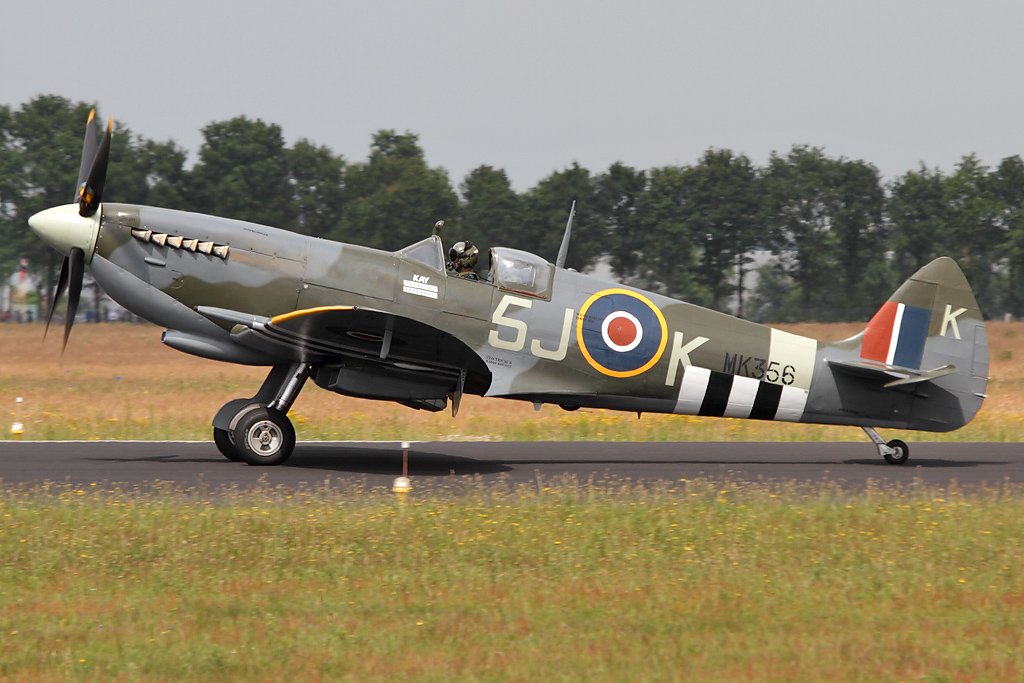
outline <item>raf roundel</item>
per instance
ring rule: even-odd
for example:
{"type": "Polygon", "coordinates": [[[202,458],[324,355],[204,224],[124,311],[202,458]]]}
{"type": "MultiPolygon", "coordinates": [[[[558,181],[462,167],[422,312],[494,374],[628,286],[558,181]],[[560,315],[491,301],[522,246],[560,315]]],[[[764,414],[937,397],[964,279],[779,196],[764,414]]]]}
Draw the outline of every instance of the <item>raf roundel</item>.
{"type": "Polygon", "coordinates": [[[616,311],[605,318],[602,324],[602,337],[608,347],[619,352],[626,352],[631,351],[639,345],[643,337],[642,325],[635,316],[625,311],[616,311]]]}
{"type": "Polygon", "coordinates": [[[665,320],[658,308],[647,298],[637,293],[622,289],[607,289],[592,295],[583,306],[577,319],[576,329],[579,346],[589,364],[603,374],[614,377],[631,377],[643,373],[658,362],[667,344],[667,328],[665,320]]]}

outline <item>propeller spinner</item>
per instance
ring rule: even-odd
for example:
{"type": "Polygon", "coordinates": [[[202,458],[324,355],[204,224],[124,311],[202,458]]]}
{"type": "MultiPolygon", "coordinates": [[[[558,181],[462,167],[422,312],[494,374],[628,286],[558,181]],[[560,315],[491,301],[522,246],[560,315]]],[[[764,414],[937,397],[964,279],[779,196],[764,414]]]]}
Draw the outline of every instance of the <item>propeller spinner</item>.
{"type": "Polygon", "coordinates": [[[84,274],[84,266],[91,261],[99,231],[100,217],[99,210],[106,177],[112,133],[112,118],[109,122],[102,142],[98,143],[94,124],[95,110],[91,110],[87,123],[79,174],[74,196],[75,204],[54,207],[35,214],[28,221],[31,228],[44,242],[65,255],[57,285],[50,307],[44,334],[45,338],[54,311],[65,289],[69,291],[63,344],[66,346],[78,307],[84,274]]]}

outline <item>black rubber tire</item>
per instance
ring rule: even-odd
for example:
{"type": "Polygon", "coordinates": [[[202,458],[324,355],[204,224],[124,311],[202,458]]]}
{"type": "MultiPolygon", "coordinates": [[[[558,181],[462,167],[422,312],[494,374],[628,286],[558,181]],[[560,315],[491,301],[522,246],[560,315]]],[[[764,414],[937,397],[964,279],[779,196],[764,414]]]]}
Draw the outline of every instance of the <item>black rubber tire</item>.
{"type": "MultiPolygon", "coordinates": [[[[229,460],[236,462],[242,462],[243,460],[235,444],[232,429],[221,429],[214,426],[213,431],[214,441],[220,452],[229,460]]],[[[236,412],[232,418],[232,422],[237,423],[243,415],[252,410],[262,407],[259,403],[255,403],[246,404],[236,412]]]]}
{"type": "Polygon", "coordinates": [[[231,433],[227,430],[221,429],[214,427],[213,432],[214,441],[218,449],[228,460],[236,462],[241,462],[242,458],[234,444],[231,433]]]}
{"type": "Polygon", "coordinates": [[[252,466],[276,466],[286,461],[293,451],[296,439],[294,429],[289,419],[278,411],[263,407],[248,410],[238,421],[232,433],[234,443],[242,460],[252,466]]]}
{"type": "Polygon", "coordinates": [[[891,448],[899,450],[898,454],[885,454],[884,457],[889,464],[900,465],[904,464],[909,459],[909,450],[907,444],[901,440],[898,439],[894,439],[889,441],[886,445],[891,448]]]}

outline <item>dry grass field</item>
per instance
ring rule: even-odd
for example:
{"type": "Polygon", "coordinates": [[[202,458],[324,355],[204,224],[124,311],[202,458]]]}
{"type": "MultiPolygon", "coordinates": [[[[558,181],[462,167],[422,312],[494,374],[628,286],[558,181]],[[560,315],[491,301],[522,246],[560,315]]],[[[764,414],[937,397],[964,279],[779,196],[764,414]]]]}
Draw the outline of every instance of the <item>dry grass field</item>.
{"type": "MultiPolygon", "coordinates": [[[[42,325],[0,324],[0,407],[11,419],[0,424],[0,438],[10,438],[9,426],[16,418],[25,424],[24,439],[208,439],[212,415],[226,400],[254,394],[263,379],[265,369],[229,365],[193,357],[160,344],[160,328],[147,324],[76,325],[66,352],[60,354],[61,329],[54,329],[44,343],[42,325]]],[[[388,403],[348,398],[321,390],[310,382],[291,412],[300,439],[413,439],[571,440],[576,439],[633,440],[863,440],[860,429],[655,415],[636,415],[602,411],[564,412],[552,405],[537,412],[528,403],[467,397],[456,420],[447,412],[433,414],[388,403]]],[[[1016,441],[1024,438],[1024,323],[988,323],[992,380],[984,410],[972,424],[956,433],[942,435],[913,434],[914,440],[1016,441]]],[[[860,331],[861,323],[803,324],[780,326],[788,331],[823,339],[842,339],[860,331]]]]}

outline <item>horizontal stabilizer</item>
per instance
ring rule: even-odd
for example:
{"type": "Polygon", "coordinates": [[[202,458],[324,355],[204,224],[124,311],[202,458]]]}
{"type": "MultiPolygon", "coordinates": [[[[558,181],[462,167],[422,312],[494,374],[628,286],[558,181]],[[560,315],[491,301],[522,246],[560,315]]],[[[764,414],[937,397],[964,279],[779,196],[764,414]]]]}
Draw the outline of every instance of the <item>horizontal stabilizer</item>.
{"type": "Polygon", "coordinates": [[[829,365],[836,370],[850,374],[886,382],[883,387],[889,388],[928,381],[956,372],[956,367],[950,364],[924,371],[882,363],[867,361],[830,361],[829,365]]]}

